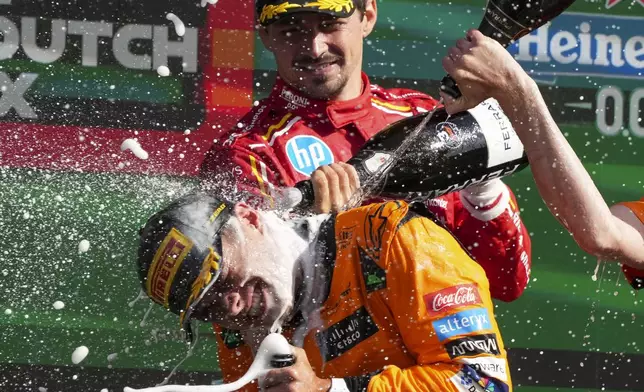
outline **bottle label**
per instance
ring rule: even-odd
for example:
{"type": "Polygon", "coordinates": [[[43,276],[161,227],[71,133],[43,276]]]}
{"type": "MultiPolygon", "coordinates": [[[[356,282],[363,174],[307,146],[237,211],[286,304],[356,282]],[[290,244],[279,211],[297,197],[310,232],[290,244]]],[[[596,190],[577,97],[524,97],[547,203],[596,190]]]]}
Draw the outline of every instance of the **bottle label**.
{"type": "Polygon", "coordinates": [[[512,126],[510,121],[504,113],[495,99],[488,99],[469,111],[478,123],[486,141],[488,152],[487,168],[491,168],[515,160],[520,159],[524,153],[524,147],[512,126]]]}

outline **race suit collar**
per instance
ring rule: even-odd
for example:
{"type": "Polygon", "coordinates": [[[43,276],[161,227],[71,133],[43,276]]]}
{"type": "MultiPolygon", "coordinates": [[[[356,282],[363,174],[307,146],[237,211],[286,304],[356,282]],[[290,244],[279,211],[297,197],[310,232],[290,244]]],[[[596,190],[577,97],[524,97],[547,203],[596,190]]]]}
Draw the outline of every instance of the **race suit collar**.
{"type": "Polygon", "coordinates": [[[313,99],[306,96],[286,83],[283,79],[278,76],[269,98],[273,102],[281,103],[291,113],[304,119],[319,119],[328,118],[332,125],[336,128],[342,128],[349,124],[354,122],[369,115],[371,107],[371,86],[367,75],[363,71],[362,76],[363,90],[360,96],[347,101],[337,101],[313,99]]]}
{"type": "Polygon", "coordinates": [[[305,252],[300,261],[302,268],[302,276],[296,288],[297,293],[295,299],[293,317],[286,325],[294,330],[293,339],[293,344],[299,347],[303,344],[303,340],[310,329],[315,328],[321,325],[321,319],[319,313],[321,306],[326,300],[330,291],[330,285],[335,264],[335,215],[323,214],[304,219],[290,221],[291,227],[301,236],[309,242],[309,251],[305,252]]]}

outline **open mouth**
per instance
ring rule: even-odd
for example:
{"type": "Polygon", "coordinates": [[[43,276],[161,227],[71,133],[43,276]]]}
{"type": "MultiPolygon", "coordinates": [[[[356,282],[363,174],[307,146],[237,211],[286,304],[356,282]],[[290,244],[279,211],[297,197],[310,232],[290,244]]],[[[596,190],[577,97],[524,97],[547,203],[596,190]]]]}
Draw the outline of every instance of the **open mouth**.
{"type": "Polygon", "coordinates": [[[261,282],[257,282],[254,286],[252,296],[250,301],[250,305],[245,315],[250,318],[255,319],[261,318],[265,315],[267,306],[266,291],[263,286],[261,282]]]}

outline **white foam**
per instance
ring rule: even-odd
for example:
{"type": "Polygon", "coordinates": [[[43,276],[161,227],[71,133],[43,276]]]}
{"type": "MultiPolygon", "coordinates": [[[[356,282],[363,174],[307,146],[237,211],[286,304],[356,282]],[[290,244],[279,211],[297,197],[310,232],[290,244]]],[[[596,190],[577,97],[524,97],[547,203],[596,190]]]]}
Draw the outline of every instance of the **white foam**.
{"type": "Polygon", "coordinates": [[[5,315],[10,315],[14,312],[10,309],[6,309],[4,312],[5,315]]]}
{"type": "Polygon", "coordinates": [[[89,353],[89,349],[85,346],[80,346],[76,348],[72,354],[71,358],[73,363],[75,364],[79,364],[81,362],[86,358],[89,353]]]}
{"type": "Polygon", "coordinates": [[[110,362],[111,362],[117,359],[118,355],[117,353],[112,353],[107,356],[107,361],[110,362]]]}
{"type": "Polygon", "coordinates": [[[87,240],[84,239],[80,241],[78,245],[78,252],[80,253],[84,253],[88,251],[90,246],[90,242],[87,240]]]}
{"type": "Polygon", "coordinates": [[[107,388],[104,388],[99,391],[101,392],[109,392],[107,388]]]}
{"type": "Polygon", "coordinates": [[[164,65],[162,65],[157,68],[157,74],[158,72],[159,76],[166,77],[170,75],[170,71],[168,67],[164,65]]]}
{"type": "Polygon", "coordinates": [[[38,387],[38,391],[41,392],[47,392],[47,388],[43,387],[38,387]]]}
{"type": "Polygon", "coordinates": [[[208,3],[209,4],[215,5],[218,1],[219,0],[201,0],[201,7],[205,7],[208,3]]]}
{"type": "Polygon", "coordinates": [[[59,310],[63,309],[65,306],[64,302],[60,301],[55,301],[53,304],[54,309],[59,310]]]}
{"type": "Polygon", "coordinates": [[[131,150],[136,157],[140,159],[147,160],[149,156],[148,152],[147,152],[141,147],[139,143],[136,139],[128,138],[122,142],[120,147],[121,151],[131,150]]]}
{"type": "Polygon", "coordinates": [[[129,308],[130,307],[133,307],[138,300],[148,297],[145,291],[141,289],[140,290],[136,298],[128,303],[129,308]]]}
{"type": "Polygon", "coordinates": [[[185,32],[185,26],[183,22],[174,14],[172,13],[168,13],[165,18],[173,22],[177,36],[184,36],[185,32]]]}
{"type": "Polygon", "coordinates": [[[595,268],[593,276],[591,277],[592,281],[597,281],[598,279],[598,273],[600,266],[602,262],[602,260],[600,259],[598,259],[597,262],[596,268],[595,268]]]}

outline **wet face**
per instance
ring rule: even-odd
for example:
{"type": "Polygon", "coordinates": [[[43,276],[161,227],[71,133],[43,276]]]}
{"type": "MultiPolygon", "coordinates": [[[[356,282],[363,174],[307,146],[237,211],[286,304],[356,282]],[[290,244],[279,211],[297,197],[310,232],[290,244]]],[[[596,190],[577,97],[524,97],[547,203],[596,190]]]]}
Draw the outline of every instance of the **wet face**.
{"type": "Polygon", "coordinates": [[[375,22],[375,4],[369,0],[366,13],[356,11],[348,18],[337,18],[320,13],[306,12],[298,13],[280,20],[264,28],[260,28],[260,35],[265,45],[274,55],[280,77],[290,85],[310,97],[318,99],[342,99],[349,89],[358,89],[358,95],[362,87],[361,68],[363,53],[363,40],[371,31],[375,22]]]}
{"type": "Polygon", "coordinates": [[[285,262],[286,258],[280,248],[270,237],[259,232],[255,229],[245,226],[243,239],[231,232],[222,234],[223,269],[217,282],[206,294],[193,313],[193,317],[202,321],[213,322],[226,328],[244,330],[260,327],[271,327],[277,319],[292,309],[294,280],[293,263],[285,262]]]}

